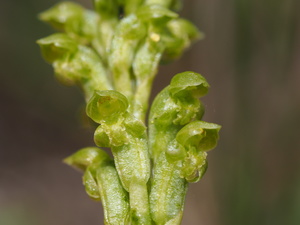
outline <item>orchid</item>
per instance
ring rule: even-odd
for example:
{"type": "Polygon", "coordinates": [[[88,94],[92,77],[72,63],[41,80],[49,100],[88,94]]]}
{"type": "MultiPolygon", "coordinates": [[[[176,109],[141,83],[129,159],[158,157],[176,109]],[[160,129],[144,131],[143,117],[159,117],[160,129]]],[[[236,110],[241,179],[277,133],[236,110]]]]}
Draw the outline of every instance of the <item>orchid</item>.
{"type": "Polygon", "coordinates": [[[42,54],[47,62],[52,64],[57,79],[65,85],[77,85],[83,92],[86,102],[86,113],[97,125],[94,135],[95,146],[81,149],[63,161],[68,164],[83,171],[83,181],[87,194],[96,201],[101,201],[104,209],[105,224],[112,225],[143,224],[180,225],[183,213],[185,196],[189,183],[200,181],[207,168],[207,152],[217,145],[220,127],[219,125],[202,121],[204,107],[200,100],[208,91],[209,85],[202,75],[190,71],[176,74],[168,86],[159,93],[150,107],[149,98],[154,78],[161,62],[169,62],[180,57],[191,44],[203,36],[192,23],[179,17],[175,10],[180,9],[180,0],[94,0],[94,10],[88,10],[75,3],[69,2],[61,2],[39,15],[40,19],[49,24],[59,32],[38,40],[42,54]],[[109,148],[113,154],[111,158],[103,148],[109,148]],[[150,108],[148,123],[145,122],[148,108],[150,108]]]}

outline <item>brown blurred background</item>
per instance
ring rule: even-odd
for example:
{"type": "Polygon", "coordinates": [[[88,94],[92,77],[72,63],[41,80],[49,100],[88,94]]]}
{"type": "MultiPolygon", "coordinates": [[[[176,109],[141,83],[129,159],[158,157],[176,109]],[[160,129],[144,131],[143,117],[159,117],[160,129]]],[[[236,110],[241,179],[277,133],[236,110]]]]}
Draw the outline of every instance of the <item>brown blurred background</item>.
{"type": "MultiPolygon", "coordinates": [[[[161,68],[155,83],[153,96],[166,85],[174,74],[187,70],[191,70],[204,74],[211,86],[210,92],[204,99],[206,110],[205,120],[223,125],[219,146],[209,154],[209,168],[207,173],[199,183],[190,185],[183,222],[184,225],[300,225],[300,139],[299,135],[300,115],[300,26],[300,0],[186,0],[181,15],[193,21],[205,33],[206,38],[193,46],[179,61],[161,68]]],[[[82,147],[93,145],[93,130],[87,127],[81,115],[84,108],[84,100],[77,88],[61,86],[54,78],[52,68],[43,61],[35,41],[52,33],[52,28],[37,20],[37,14],[55,4],[56,0],[7,0],[0,3],[0,184],[0,225],[92,225],[103,224],[101,205],[88,198],[81,183],[81,175],[76,171],[61,163],[62,159],[82,147]]],[[[82,5],[90,7],[92,2],[81,0],[82,5]]]]}

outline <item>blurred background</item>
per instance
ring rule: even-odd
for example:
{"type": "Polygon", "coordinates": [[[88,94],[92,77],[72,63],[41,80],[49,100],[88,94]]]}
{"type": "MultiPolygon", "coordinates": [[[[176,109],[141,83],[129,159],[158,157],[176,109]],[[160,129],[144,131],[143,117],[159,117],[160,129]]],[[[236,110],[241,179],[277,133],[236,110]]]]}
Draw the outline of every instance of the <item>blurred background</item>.
{"type": "MultiPolygon", "coordinates": [[[[221,137],[218,147],[209,154],[209,170],[199,183],[190,185],[186,203],[183,225],[300,225],[300,139],[299,135],[300,115],[300,16],[300,0],[190,0],[186,0],[180,15],[193,21],[205,34],[205,39],[197,43],[179,60],[167,66],[161,66],[159,74],[155,82],[153,96],[169,83],[172,76],[179,72],[190,70],[204,74],[211,86],[210,92],[204,99],[206,114],[204,120],[222,125],[221,137]]],[[[37,20],[37,14],[55,4],[57,0],[11,0],[0,2],[0,195],[0,225],[92,225],[103,224],[102,206],[88,198],[81,183],[81,174],[62,163],[62,159],[83,147],[93,145],[93,130],[86,126],[86,122],[81,115],[84,110],[84,99],[76,87],[64,87],[55,80],[51,66],[44,62],[35,41],[54,32],[50,27],[37,20]]],[[[91,1],[77,1],[87,7],[91,7],[91,1]]]]}

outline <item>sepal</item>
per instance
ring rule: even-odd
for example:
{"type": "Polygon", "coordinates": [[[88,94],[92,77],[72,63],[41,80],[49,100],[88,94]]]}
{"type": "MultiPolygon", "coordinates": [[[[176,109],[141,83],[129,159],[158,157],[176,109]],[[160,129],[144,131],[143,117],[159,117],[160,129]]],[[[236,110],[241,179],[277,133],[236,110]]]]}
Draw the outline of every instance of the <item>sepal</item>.
{"type": "Polygon", "coordinates": [[[186,157],[186,153],[185,148],[178,144],[178,143],[175,138],[174,140],[170,142],[166,150],[166,155],[167,159],[171,162],[175,162],[181,160],[182,160],[186,157]]]}
{"type": "Polygon", "coordinates": [[[208,91],[209,86],[207,82],[204,77],[197,73],[188,71],[189,72],[185,72],[177,74],[172,78],[170,85],[158,94],[153,103],[150,112],[150,124],[154,123],[157,126],[167,126],[171,123],[178,125],[184,125],[188,123],[192,120],[196,118],[201,118],[204,112],[204,108],[198,98],[199,98],[206,94],[208,91]]]}
{"type": "Polygon", "coordinates": [[[110,89],[111,85],[108,80],[106,72],[101,60],[94,50],[88,47],[79,44],[74,40],[65,34],[58,33],[36,41],[40,46],[43,55],[45,59],[53,65],[56,77],[62,83],[66,85],[73,85],[75,84],[81,87],[85,93],[87,101],[90,98],[94,90],[103,90],[110,89]]]}
{"type": "Polygon", "coordinates": [[[199,98],[207,94],[209,87],[209,85],[206,80],[203,76],[197,73],[189,71],[187,71],[175,75],[172,79],[168,89],[171,95],[172,96],[178,98],[184,97],[188,94],[189,95],[191,95],[196,98],[199,98]]]}
{"type": "Polygon", "coordinates": [[[109,125],[102,123],[96,130],[94,134],[94,140],[97,146],[102,147],[116,147],[121,146],[128,143],[128,134],[124,126],[120,123],[109,125]]]}
{"type": "Polygon", "coordinates": [[[174,76],[171,81],[170,85],[168,87],[168,91],[171,97],[178,107],[177,111],[177,115],[174,119],[172,123],[180,125],[184,125],[188,123],[197,117],[201,117],[204,113],[204,108],[202,104],[198,98],[204,96],[208,91],[209,86],[207,82],[204,77],[197,73],[188,71],[186,72],[180,73],[174,76]]]}
{"type": "MultiPolygon", "coordinates": [[[[101,80],[99,83],[99,79],[95,79],[92,74],[97,70],[99,77],[105,77],[106,75],[100,60],[97,55],[93,50],[86,46],[78,45],[76,52],[72,52],[66,53],[65,57],[60,59],[56,59],[53,63],[55,74],[58,80],[62,83],[66,85],[72,85],[77,84],[90,91],[91,89],[95,88],[99,88],[100,85],[107,86],[101,80]]],[[[100,78],[104,81],[105,79],[100,78]]]]}
{"type": "Polygon", "coordinates": [[[172,0],[170,7],[171,9],[175,11],[179,11],[182,7],[182,0],[172,0]]]}
{"type": "Polygon", "coordinates": [[[102,147],[109,147],[111,146],[111,142],[109,137],[107,133],[103,128],[100,124],[100,127],[99,125],[95,131],[94,136],[94,141],[97,146],[102,147]]]}
{"type": "Polygon", "coordinates": [[[123,19],[121,21],[117,27],[116,30],[115,37],[120,38],[118,37],[130,40],[140,40],[146,33],[146,28],[144,24],[141,21],[135,14],[131,14],[123,19]]]}
{"type": "Polygon", "coordinates": [[[91,165],[96,163],[100,163],[104,161],[110,160],[110,158],[108,154],[103,150],[96,147],[87,147],[79,150],[75,153],[68,157],[64,159],[64,163],[81,170],[84,171],[88,168],[87,167],[91,165]]]}
{"type": "Polygon", "coordinates": [[[101,17],[117,17],[119,12],[119,8],[118,1],[116,0],[95,0],[93,1],[95,10],[101,17]]]}
{"type": "Polygon", "coordinates": [[[124,10],[126,15],[128,15],[132,13],[135,13],[138,8],[143,4],[144,0],[123,0],[124,2],[124,10]]]}
{"type": "Polygon", "coordinates": [[[78,49],[78,44],[73,40],[65,34],[61,33],[56,33],[44,38],[38,40],[37,42],[39,45],[41,49],[42,54],[46,61],[50,63],[52,63],[56,60],[64,58],[67,55],[75,53],[78,49]]]}
{"type": "Polygon", "coordinates": [[[88,167],[87,168],[83,176],[83,184],[85,188],[85,190],[89,197],[97,201],[100,201],[101,199],[99,190],[97,182],[95,178],[96,176],[96,172],[95,168],[92,167],[96,167],[92,165],[88,167]]]}
{"type": "Polygon", "coordinates": [[[200,180],[204,174],[207,168],[207,162],[206,158],[207,154],[206,152],[214,148],[217,144],[219,136],[220,125],[209,123],[202,121],[193,121],[185,126],[177,133],[176,138],[177,142],[185,149],[187,155],[183,161],[182,170],[182,176],[189,182],[196,182],[200,180]]]}
{"type": "Polygon", "coordinates": [[[190,153],[188,157],[185,158],[182,169],[181,174],[189,183],[195,183],[199,181],[204,175],[207,169],[208,165],[206,158],[207,154],[208,153],[202,152],[198,152],[200,153],[194,154],[190,153]]]}
{"type": "Polygon", "coordinates": [[[130,116],[128,115],[126,120],[124,121],[124,125],[126,129],[126,132],[136,138],[138,138],[145,135],[146,128],[144,124],[144,123],[137,119],[133,116],[130,116]]]}
{"type": "Polygon", "coordinates": [[[138,18],[145,22],[149,22],[150,21],[157,26],[164,26],[166,22],[167,22],[172,19],[178,17],[178,14],[161,5],[157,4],[146,4],[138,9],[136,14],[138,18]]]}
{"type": "Polygon", "coordinates": [[[126,111],[129,105],[127,98],[119,92],[112,90],[105,90],[103,91],[95,91],[89,102],[87,103],[86,112],[89,117],[97,123],[99,123],[99,124],[104,121],[107,122],[117,121],[126,111]]]}
{"type": "Polygon", "coordinates": [[[204,34],[203,33],[199,31],[197,27],[187,20],[180,18],[176,18],[168,22],[167,27],[167,31],[163,37],[166,47],[163,57],[162,62],[168,62],[179,58],[186,49],[195,41],[203,38],[204,34]]]}
{"type": "Polygon", "coordinates": [[[145,0],[145,3],[150,5],[151,4],[156,4],[164,7],[169,8],[173,10],[179,10],[179,9],[181,5],[181,0],[145,0]]]}
{"type": "Polygon", "coordinates": [[[202,121],[193,121],[185,126],[177,133],[176,138],[179,144],[183,146],[187,149],[192,146],[194,147],[199,151],[208,151],[216,147],[218,139],[219,139],[219,132],[221,128],[221,126],[213,123],[210,123],[202,121]]]}
{"type": "Polygon", "coordinates": [[[39,14],[39,19],[47,23],[48,23],[56,29],[63,30],[65,29],[66,23],[73,20],[77,17],[82,17],[82,16],[84,9],[78,4],[71,2],[62,2],[57,4],[49,9],[39,14]]]}
{"type": "Polygon", "coordinates": [[[90,43],[95,36],[96,32],[96,27],[98,19],[99,19],[97,14],[90,10],[85,9],[78,4],[71,2],[61,2],[49,9],[40,14],[39,17],[41,20],[49,24],[54,28],[60,31],[64,31],[72,38],[78,41],[83,44],[90,43]]]}

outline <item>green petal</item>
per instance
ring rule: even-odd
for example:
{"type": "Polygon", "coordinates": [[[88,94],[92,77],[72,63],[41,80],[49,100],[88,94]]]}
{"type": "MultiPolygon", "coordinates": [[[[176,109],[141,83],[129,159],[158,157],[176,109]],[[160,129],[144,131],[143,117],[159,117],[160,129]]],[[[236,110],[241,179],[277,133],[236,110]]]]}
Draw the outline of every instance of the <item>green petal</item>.
{"type": "Polygon", "coordinates": [[[89,166],[96,163],[100,163],[104,161],[110,160],[110,158],[108,154],[103,150],[96,147],[87,147],[79,150],[75,153],[65,159],[64,160],[65,163],[69,165],[84,171],[89,166]]]}
{"type": "Polygon", "coordinates": [[[205,152],[214,148],[217,144],[219,136],[220,125],[209,123],[202,121],[193,121],[182,128],[177,134],[176,139],[181,146],[186,150],[187,154],[183,162],[182,172],[182,176],[189,182],[196,182],[200,180],[204,174],[207,168],[207,163],[206,159],[207,153],[205,152]]]}
{"type": "Polygon", "coordinates": [[[41,49],[43,56],[47,61],[51,63],[66,56],[68,54],[72,54],[76,52],[78,48],[78,44],[73,40],[65,34],[59,33],[57,33],[38,40],[37,42],[39,45],[41,49]]]}
{"type": "Polygon", "coordinates": [[[207,169],[208,165],[206,158],[206,154],[201,153],[199,154],[189,154],[191,155],[184,160],[181,174],[189,183],[195,183],[199,181],[204,175],[207,169]]]}
{"type": "Polygon", "coordinates": [[[124,6],[125,10],[124,10],[126,15],[128,15],[132,13],[135,13],[138,8],[143,4],[144,0],[124,0],[124,6]]]}
{"type": "Polygon", "coordinates": [[[203,96],[207,94],[209,86],[209,85],[204,77],[197,73],[189,71],[181,73],[180,73],[174,76],[171,81],[169,88],[169,90],[172,96],[177,97],[184,97],[186,93],[192,93],[193,96],[198,98],[203,96]]]}
{"type": "Polygon", "coordinates": [[[176,5],[175,1],[173,0],[146,0],[146,2],[144,3],[151,5],[153,4],[162,6],[168,8],[173,6],[176,5]]]}
{"type": "Polygon", "coordinates": [[[166,150],[166,154],[167,158],[170,162],[176,162],[176,161],[184,159],[186,156],[186,152],[184,148],[181,145],[180,146],[176,140],[172,140],[174,141],[171,141],[166,150]]]}
{"type": "Polygon", "coordinates": [[[48,23],[57,29],[65,29],[65,27],[66,23],[73,20],[77,17],[82,17],[84,10],[80,5],[72,2],[62,2],[57,4],[51,8],[39,14],[39,18],[43,21],[48,23]]]}
{"type": "Polygon", "coordinates": [[[200,151],[208,151],[214,148],[217,144],[217,142],[219,138],[219,131],[221,128],[221,126],[213,123],[210,123],[202,121],[193,121],[182,128],[178,133],[176,137],[176,139],[180,144],[186,148],[190,146],[194,146],[195,147],[200,151]]]}
{"type": "Polygon", "coordinates": [[[87,105],[86,111],[87,115],[97,123],[101,123],[101,121],[114,121],[116,120],[127,110],[128,106],[128,101],[126,97],[120,93],[116,91],[111,90],[107,90],[105,91],[95,91],[94,94],[90,100],[87,105]]]}
{"type": "Polygon", "coordinates": [[[148,4],[150,5],[145,5],[139,8],[136,14],[137,14],[137,17],[143,21],[147,22],[151,21],[153,23],[157,26],[161,26],[165,24],[165,23],[173,18],[179,17],[178,16],[178,14],[161,5],[157,4],[148,4]]]}
{"type": "Polygon", "coordinates": [[[83,177],[83,183],[85,187],[86,192],[89,196],[91,198],[95,200],[100,201],[101,199],[99,190],[97,182],[95,178],[95,170],[89,166],[86,170],[83,177]]]}
{"type": "Polygon", "coordinates": [[[95,9],[99,14],[100,16],[105,17],[114,17],[118,16],[119,7],[118,2],[117,0],[93,0],[95,9]]]}
{"type": "Polygon", "coordinates": [[[56,29],[61,31],[65,31],[70,37],[78,41],[83,44],[89,44],[95,36],[96,32],[96,28],[97,22],[99,18],[97,14],[90,10],[85,9],[79,5],[75,3],[69,2],[63,2],[58,4],[46,11],[40,14],[39,17],[41,20],[48,23],[56,29]]]}
{"type": "Polygon", "coordinates": [[[200,32],[199,31],[197,27],[187,20],[180,18],[175,18],[168,22],[167,27],[167,32],[163,35],[163,39],[165,43],[166,47],[163,57],[163,62],[167,62],[176,59],[180,57],[184,51],[186,49],[195,41],[201,39],[204,35],[200,32]]]}

